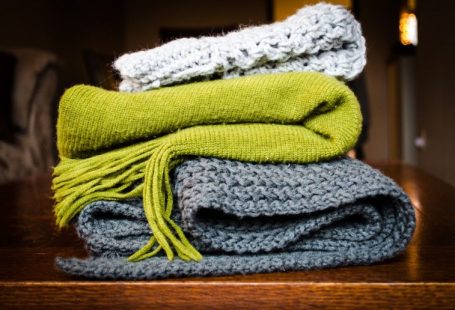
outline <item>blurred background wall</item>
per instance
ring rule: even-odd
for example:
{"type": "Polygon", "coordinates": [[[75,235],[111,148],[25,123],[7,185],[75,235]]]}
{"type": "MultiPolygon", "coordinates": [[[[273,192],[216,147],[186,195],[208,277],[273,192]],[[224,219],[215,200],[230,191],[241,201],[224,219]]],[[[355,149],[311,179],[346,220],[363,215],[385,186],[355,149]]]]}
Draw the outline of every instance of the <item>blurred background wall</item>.
{"type": "Polygon", "coordinates": [[[49,0],[13,0],[13,1],[0,1],[0,47],[26,47],[42,49],[56,54],[61,62],[62,83],[66,86],[87,80],[86,69],[83,62],[82,52],[88,49],[108,54],[117,55],[124,51],[125,34],[124,15],[124,1],[98,0],[94,1],[82,0],[69,1],[49,0]]]}
{"type": "Polygon", "coordinates": [[[253,0],[245,1],[240,0],[220,1],[206,0],[188,1],[176,0],[160,1],[133,0],[129,1],[125,1],[125,25],[125,50],[132,50],[142,49],[154,47],[159,44],[161,40],[159,33],[160,28],[195,28],[228,27],[235,25],[241,25],[262,24],[268,21],[270,17],[270,3],[266,0],[253,0]]]}
{"type": "MultiPolygon", "coordinates": [[[[367,52],[368,62],[364,74],[368,98],[369,114],[369,136],[364,149],[368,161],[404,160],[436,175],[455,185],[455,126],[451,119],[455,108],[455,86],[454,70],[455,38],[451,33],[454,2],[446,0],[418,1],[416,6],[419,28],[419,44],[411,50],[401,48],[398,36],[398,22],[403,3],[408,1],[386,0],[334,0],[329,1],[349,7],[360,21],[367,41],[367,52]],[[414,145],[417,137],[419,148],[414,145]]],[[[318,1],[290,0],[211,1],[207,0],[188,1],[182,0],[154,1],[138,0],[75,0],[71,1],[51,0],[17,0],[0,2],[0,48],[22,47],[46,50],[57,56],[59,73],[59,89],[57,98],[64,89],[75,83],[92,83],[99,69],[106,71],[100,75],[112,73],[108,62],[125,52],[154,47],[181,31],[185,33],[217,33],[244,25],[261,24],[283,19],[297,8],[318,1]]]]}
{"type": "Polygon", "coordinates": [[[417,51],[416,67],[417,89],[417,123],[420,134],[425,139],[426,145],[418,154],[418,166],[446,180],[455,185],[455,57],[455,38],[454,31],[455,1],[431,0],[433,1],[419,1],[418,6],[419,28],[419,43],[417,51]]]}

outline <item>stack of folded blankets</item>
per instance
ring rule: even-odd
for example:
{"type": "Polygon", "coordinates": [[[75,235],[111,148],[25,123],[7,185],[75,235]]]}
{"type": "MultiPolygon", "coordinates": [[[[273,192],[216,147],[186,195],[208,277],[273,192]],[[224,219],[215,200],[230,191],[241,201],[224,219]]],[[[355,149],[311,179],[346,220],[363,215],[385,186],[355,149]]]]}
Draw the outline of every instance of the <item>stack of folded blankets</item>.
{"type": "Polygon", "coordinates": [[[88,258],[57,258],[57,267],[70,274],[102,279],[147,279],[190,276],[208,276],[312,269],[375,263],[395,256],[404,250],[411,238],[415,226],[414,211],[408,198],[394,182],[364,163],[344,156],[355,144],[361,129],[361,113],[356,97],[343,82],[355,78],[365,66],[365,42],[359,25],[348,11],[339,6],[319,4],[303,8],[283,22],[243,29],[223,36],[180,39],[154,49],[123,55],[113,64],[122,76],[121,92],[108,91],[89,86],[75,86],[66,91],[60,102],[58,124],[58,146],[60,161],[54,172],[55,212],[59,227],[73,223],[91,254],[88,258]]]}

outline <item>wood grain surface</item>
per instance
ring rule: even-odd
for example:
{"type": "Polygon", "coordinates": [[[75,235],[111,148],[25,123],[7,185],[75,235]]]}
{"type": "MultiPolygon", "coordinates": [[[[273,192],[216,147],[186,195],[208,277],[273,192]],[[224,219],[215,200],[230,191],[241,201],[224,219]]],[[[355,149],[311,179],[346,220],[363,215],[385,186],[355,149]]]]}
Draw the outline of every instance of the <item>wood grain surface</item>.
{"type": "Polygon", "coordinates": [[[325,270],[204,278],[193,278],[152,281],[117,281],[105,282],[89,280],[66,275],[54,269],[54,257],[59,256],[78,256],[83,258],[86,254],[83,245],[71,228],[59,232],[54,225],[49,176],[42,176],[0,186],[1,215],[0,220],[0,308],[61,308],[133,308],[164,309],[168,308],[203,309],[249,308],[260,309],[328,307],[345,308],[364,308],[370,306],[385,308],[454,308],[455,302],[455,188],[415,168],[397,163],[373,164],[399,183],[409,195],[417,213],[417,229],[410,245],[405,253],[393,259],[371,266],[348,267],[325,270]]]}

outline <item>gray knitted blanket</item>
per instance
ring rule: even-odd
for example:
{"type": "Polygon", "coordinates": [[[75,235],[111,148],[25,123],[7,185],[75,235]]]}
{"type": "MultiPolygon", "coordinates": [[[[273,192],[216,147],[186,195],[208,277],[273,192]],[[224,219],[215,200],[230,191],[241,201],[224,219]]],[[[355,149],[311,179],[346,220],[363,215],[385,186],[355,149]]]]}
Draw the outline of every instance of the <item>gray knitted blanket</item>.
{"type": "Polygon", "coordinates": [[[87,206],[80,215],[76,226],[80,237],[84,239],[92,256],[85,259],[71,258],[67,259],[57,258],[57,267],[70,274],[101,279],[148,279],[190,276],[210,276],[310,269],[375,263],[395,256],[404,250],[411,238],[415,225],[414,210],[408,198],[393,181],[360,161],[344,158],[322,163],[301,165],[291,164],[255,164],[224,160],[200,158],[186,161],[175,169],[173,190],[178,207],[172,216],[184,229],[195,247],[205,256],[201,262],[168,261],[165,256],[154,257],[140,262],[127,262],[126,257],[142,247],[149,239],[151,232],[145,218],[140,199],[120,202],[98,201],[87,206]]]}
{"type": "Polygon", "coordinates": [[[352,80],[362,71],[366,63],[366,55],[365,40],[362,35],[360,25],[348,10],[340,6],[323,3],[305,7],[283,21],[267,25],[246,28],[216,37],[186,38],[173,41],[153,49],[140,51],[123,55],[114,62],[114,68],[119,71],[122,81],[119,87],[120,91],[135,92],[202,79],[228,78],[265,73],[305,71],[321,72],[345,80],[352,80]]]}

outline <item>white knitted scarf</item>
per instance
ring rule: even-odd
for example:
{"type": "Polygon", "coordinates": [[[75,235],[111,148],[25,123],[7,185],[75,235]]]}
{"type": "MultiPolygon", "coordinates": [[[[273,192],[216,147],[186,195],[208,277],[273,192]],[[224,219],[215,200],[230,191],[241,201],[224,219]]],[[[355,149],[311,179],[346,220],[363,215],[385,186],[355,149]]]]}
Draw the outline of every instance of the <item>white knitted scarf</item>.
{"type": "Polygon", "coordinates": [[[305,7],[283,21],[267,25],[245,28],[217,37],[182,38],[153,49],[140,51],[123,55],[114,62],[114,68],[118,70],[122,78],[119,90],[129,92],[143,91],[163,86],[183,83],[201,79],[226,78],[265,73],[300,71],[318,71],[345,80],[352,80],[362,71],[366,63],[365,50],[365,40],[362,35],[360,25],[354,18],[351,13],[341,6],[322,3],[305,7]]]}

